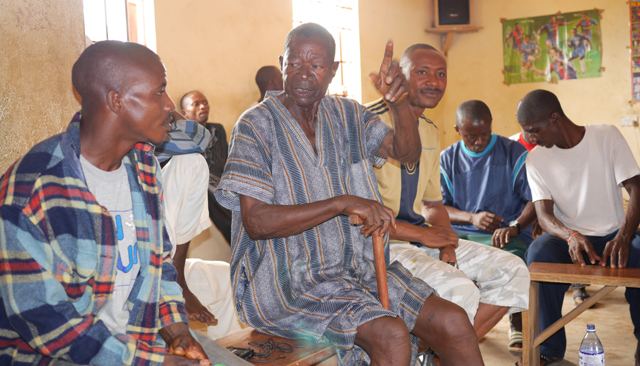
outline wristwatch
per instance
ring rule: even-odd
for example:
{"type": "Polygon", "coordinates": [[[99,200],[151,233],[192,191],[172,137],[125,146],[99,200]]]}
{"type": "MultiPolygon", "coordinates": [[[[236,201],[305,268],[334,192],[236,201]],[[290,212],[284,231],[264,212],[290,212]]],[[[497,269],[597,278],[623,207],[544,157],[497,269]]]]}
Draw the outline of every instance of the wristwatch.
{"type": "Polygon", "coordinates": [[[521,231],[521,227],[520,223],[516,220],[514,220],[510,222],[508,226],[517,228],[517,235],[520,235],[521,231]]]}

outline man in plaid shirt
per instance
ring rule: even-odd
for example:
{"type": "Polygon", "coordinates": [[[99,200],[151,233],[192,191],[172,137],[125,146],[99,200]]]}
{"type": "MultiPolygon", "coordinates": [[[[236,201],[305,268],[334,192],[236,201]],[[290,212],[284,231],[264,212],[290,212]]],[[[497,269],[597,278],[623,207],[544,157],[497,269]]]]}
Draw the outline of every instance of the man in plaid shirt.
{"type": "Polygon", "coordinates": [[[151,143],[161,143],[170,129],[171,113],[176,107],[167,94],[165,70],[158,56],[143,46],[132,43],[104,41],[88,47],[74,65],[72,73],[73,84],[82,99],[82,111],[75,115],[66,131],[38,144],[12,166],[0,179],[0,365],[43,365],[58,360],[79,364],[106,365],[210,365],[200,345],[189,332],[182,296],[170,258],[171,245],[164,227],[161,184],[158,178],[159,168],[151,143]]]}

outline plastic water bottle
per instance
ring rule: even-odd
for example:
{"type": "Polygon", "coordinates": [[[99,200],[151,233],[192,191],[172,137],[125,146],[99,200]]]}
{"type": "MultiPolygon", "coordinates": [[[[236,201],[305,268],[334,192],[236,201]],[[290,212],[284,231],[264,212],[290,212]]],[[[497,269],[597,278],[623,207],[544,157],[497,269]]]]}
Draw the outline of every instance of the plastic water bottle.
{"type": "Polygon", "coordinates": [[[579,366],[605,366],[605,356],[603,347],[598,337],[595,332],[595,326],[592,324],[587,324],[587,332],[580,345],[579,358],[579,366]]]}

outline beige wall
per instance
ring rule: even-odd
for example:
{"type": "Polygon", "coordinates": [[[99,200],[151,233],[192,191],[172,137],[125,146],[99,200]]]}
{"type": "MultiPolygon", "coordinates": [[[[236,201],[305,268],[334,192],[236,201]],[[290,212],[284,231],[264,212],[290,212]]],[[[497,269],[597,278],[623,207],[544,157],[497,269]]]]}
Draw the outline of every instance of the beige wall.
{"type": "MultiPolygon", "coordinates": [[[[460,103],[469,99],[483,99],[493,111],[495,132],[509,136],[519,130],[514,115],[518,100],[529,91],[541,87],[558,94],[568,116],[578,124],[605,123],[618,125],[622,115],[640,115],[640,107],[628,103],[631,98],[628,4],[621,0],[540,0],[536,1],[474,0],[475,24],[485,27],[480,32],[457,35],[449,52],[448,89],[440,105],[426,113],[440,128],[443,146],[447,146],[458,139],[452,128],[455,110],[460,103]],[[530,83],[507,86],[502,83],[502,46],[500,18],[516,18],[597,8],[605,9],[602,22],[605,74],[600,78],[565,81],[558,84],[530,83]]],[[[169,92],[177,103],[182,94],[195,88],[203,91],[212,103],[211,120],[223,123],[229,133],[240,114],[260,97],[253,78],[259,67],[269,64],[276,65],[285,36],[292,26],[291,0],[243,0],[231,1],[209,0],[155,0],[158,51],[168,70],[169,92]]],[[[82,0],[62,0],[38,2],[25,0],[13,0],[0,3],[0,80],[0,172],[4,172],[9,165],[36,143],[64,129],[79,105],[73,97],[70,78],[72,64],[84,48],[82,0]]],[[[426,42],[440,48],[440,36],[423,32],[432,22],[432,0],[359,0],[363,103],[379,97],[367,78],[368,72],[378,70],[386,40],[394,39],[396,57],[411,43],[426,42]]],[[[639,160],[638,128],[620,128],[639,160]]],[[[221,235],[212,228],[199,240],[194,240],[194,250],[202,249],[209,240],[221,241],[221,235]]]]}
{"type": "MultiPolygon", "coordinates": [[[[485,27],[480,32],[457,35],[449,52],[449,82],[447,92],[439,106],[426,114],[439,125],[444,147],[458,139],[452,128],[455,110],[460,103],[469,99],[483,99],[493,111],[495,132],[509,136],[519,130],[514,117],[517,101],[529,91],[538,88],[549,89],[558,95],[569,117],[577,123],[610,123],[619,126],[621,116],[640,114],[640,107],[629,105],[631,84],[629,60],[628,6],[624,1],[584,0],[578,3],[571,0],[512,1],[508,0],[475,0],[474,5],[475,24],[485,27]],[[502,83],[502,47],[500,18],[514,18],[597,8],[604,9],[602,24],[605,72],[601,78],[564,81],[557,84],[530,83],[507,86],[502,83]]],[[[240,114],[259,97],[254,81],[255,72],[261,65],[276,64],[285,35],[291,29],[291,0],[244,0],[231,2],[195,0],[179,1],[155,0],[158,51],[168,69],[169,91],[176,102],[185,91],[201,89],[212,102],[211,120],[222,122],[229,132],[240,114]]],[[[82,0],[62,0],[47,2],[23,1],[0,2],[0,46],[5,50],[0,55],[0,171],[4,169],[35,143],[64,129],[71,115],[79,106],[73,97],[70,82],[71,66],[83,48],[82,0]]],[[[440,48],[440,36],[423,32],[432,22],[432,1],[416,0],[360,0],[361,58],[364,103],[379,97],[367,78],[368,73],[378,69],[386,39],[394,39],[397,57],[408,44],[426,42],[440,48]]],[[[639,160],[638,128],[620,128],[639,160]]]]}
{"type": "Polygon", "coordinates": [[[292,26],[292,9],[291,0],[271,0],[267,1],[251,0],[224,1],[186,0],[180,1],[170,0],[155,0],[157,43],[157,50],[167,69],[168,83],[168,92],[177,104],[184,93],[194,89],[202,91],[207,97],[212,106],[209,120],[222,123],[226,128],[228,136],[241,113],[259,99],[260,94],[255,82],[255,75],[259,68],[265,65],[278,65],[278,57],[281,53],[284,38],[292,26]]]}
{"type": "MultiPolygon", "coordinates": [[[[474,24],[484,27],[480,32],[456,35],[448,56],[449,70],[447,92],[438,107],[425,113],[440,127],[443,148],[459,139],[452,127],[457,106],[465,100],[480,99],[488,104],[494,116],[494,132],[509,136],[519,130],[514,116],[517,103],[527,92],[540,88],[551,90],[558,95],[568,116],[577,123],[611,123],[620,127],[639,160],[637,137],[640,133],[637,128],[619,126],[620,117],[640,113],[640,107],[629,105],[631,87],[629,46],[628,4],[622,1],[592,0],[575,1],[564,0],[515,1],[509,0],[475,0],[473,6],[474,24]],[[546,82],[508,85],[502,84],[502,43],[500,18],[515,18],[550,14],[558,11],[571,12],[594,8],[605,9],[601,24],[604,51],[603,65],[606,69],[601,78],[564,81],[554,85],[546,82]]],[[[267,2],[252,0],[230,2],[193,0],[186,1],[156,0],[158,52],[168,68],[169,91],[176,102],[184,92],[200,88],[212,102],[212,120],[222,122],[229,132],[240,114],[259,97],[253,78],[257,69],[264,64],[276,64],[286,34],[291,28],[291,0],[276,0],[267,2]]],[[[403,49],[413,43],[424,42],[441,48],[441,36],[423,32],[433,22],[432,1],[416,0],[359,0],[363,103],[379,97],[368,79],[369,72],[378,70],[386,41],[391,38],[395,44],[395,54],[398,58],[403,49]]]]}
{"type": "Polygon", "coordinates": [[[565,112],[570,119],[579,124],[603,123],[616,125],[623,133],[638,160],[638,128],[620,127],[620,117],[630,114],[640,115],[640,106],[630,106],[631,90],[629,35],[629,9],[626,1],[596,0],[571,1],[566,0],[511,1],[507,0],[495,1],[475,1],[474,8],[477,19],[476,24],[485,27],[480,32],[459,35],[455,39],[448,56],[449,68],[447,98],[442,117],[436,122],[448,131],[443,147],[457,140],[457,136],[453,130],[455,110],[460,103],[470,99],[479,99],[485,101],[492,111],[494,122],[494,132],[508,136],[520,131],[514,114],[518,101],[528,92],[535,89],[546,89],[555,93],[559,98],[565,112]],[[604,50],[602,64],[606,69],[601,78],[561,81],[557,84],[543,82],[508,85],[502,84],[502,46],[500,17],[508,19],[552,14],[559,11],[568,12],[586,10],[595,8],[604,9],[601,24],[604,50]]]}
{"type": "Polygon", "coordinates": [[[17,159],[36,143],[65,129],[74,114],[80,107],[73,95],[71,83],[71,67],[84,48],[84,27],[82,11],[82,0],[28,1],[0,1],[0,76],[0,176],[17,159]]]}

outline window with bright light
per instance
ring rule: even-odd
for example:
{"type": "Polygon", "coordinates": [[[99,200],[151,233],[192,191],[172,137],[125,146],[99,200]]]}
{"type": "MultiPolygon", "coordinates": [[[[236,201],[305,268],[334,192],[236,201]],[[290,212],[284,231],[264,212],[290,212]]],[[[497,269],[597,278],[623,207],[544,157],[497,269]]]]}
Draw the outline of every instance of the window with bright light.
{"type": "Polygon", "coordinates": [[[292,0],[293,10],[293,27],[308,22],[313,22],[322,25],[332,34],[336,42],[336,60],[340,62],[340,66],[328,90],[329,94],[353,98],[361,102],[361,78],[359,33],[358,0],[292,0]]]}
{"type": "Polygon", "coordinates": [[[115,40],[135,42],[146,46],[155,52],[156,48],[154,8],[154,0],[83,0],[83,5],[85,28],[85,34],[93,42],[104,40],[115,40]]]}

